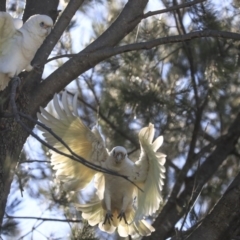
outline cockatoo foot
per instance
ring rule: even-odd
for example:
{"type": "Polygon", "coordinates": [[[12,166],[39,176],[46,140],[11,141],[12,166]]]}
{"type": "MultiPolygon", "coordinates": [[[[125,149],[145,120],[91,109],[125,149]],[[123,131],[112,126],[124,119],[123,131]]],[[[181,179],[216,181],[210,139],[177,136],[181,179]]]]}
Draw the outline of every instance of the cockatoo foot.
{"type": "Polygon", "coordinates": [[[111,221],[113,221],[113,214],[111,212],[107,212],[105,216],[105,218],[103,224],[106,224],[106,222],[109,222],[107,223],[111,225],[111,221]]]}
{"type": "Polygon", "coordinates": [[[122,211],[121,211],[118,216],[117,218],[118,218],[121,222],[122,218],[127,225],[129,223],[127,222],[125,213],[122,211]]]}
{"type": "Polygon", "coordinates": [[[33,66],[32,66],[35,72],[36,71],[38,74],[42,74],[43,70],[43,66],[37,64],[33,64],[33,66]]]}
{"type": "Polygon", "coordinates": [[[20,77],[16,76],[15,76],[12,78],[11,79],[12,84],[15,84],[17,81],[17,86],[20,86],[21,82],[21,81],[20,77]]]}

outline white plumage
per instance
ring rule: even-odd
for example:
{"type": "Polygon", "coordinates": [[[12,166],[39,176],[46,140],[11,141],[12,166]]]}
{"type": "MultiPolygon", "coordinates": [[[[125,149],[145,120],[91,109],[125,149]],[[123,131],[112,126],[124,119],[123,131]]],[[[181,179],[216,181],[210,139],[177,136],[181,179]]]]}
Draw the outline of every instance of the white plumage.
{"type": "MultiPolygon", "coordinates": [[[[114,147],[110,152],[106,149],[104,141],[96,126],[92,131],[83,124],[77,113],[77,95],[74,96],[73,103],[73,110],[70,109],[67,100],[67,93],[65,91],[62,98],[62,108],[56,94],[54,97],[54,107],[59,118],[54,117],[42,108],[38,116],[39,120],[54,131],[59,137],[63,139],[74,152],[88,161],[126,176],[143,190],[143,192],[130,182],[123,178],[104,173],[98,172],[87,167],[62,155],[52,152],[51,162],[58,178],[64,182],[65,189],[71,191],[77,191],[84,188],[94,178],[96,193],[94,198],[85,204],[75,203],[76,207],[82,212],[82,217],[87,220],[91,226],[98,225],[101,230],[112,234],[116,229],[121,237],[131,235],[133,239],[142,236],[150,235],[154,228],[144,218],[152,215],[159,209],[162,198],[161,193],[165,171],[164,164],[167,156],[157,151],[162,144],[163,140],[162,136],[158,137],[153,143],[154,133],[154,125],[150,123],[148,127],[142,128],[139,133],[139,140],[141,147],[141,151],[139,159],[135,162],[129,159],[125,148],[121,146],[114,147]]],[[[47,131],[42,129],[44,135],[48,143],[64,153],[70,152],[47,131]]]]}
{"type": "Polygon", "coordinates": [[[12,18],[11,15],[5,12],[0,12],[0,91],[4,90],[8,84],[11,78],[17,75],[23,70],[31,71],[33,67],[30,64],[36,52],[43,42],[46,37],[50,32],[53,25],[53,22],[51,18],[45,15],[35,15],[30,17],[23,25],[21,20],[12,18]]]}

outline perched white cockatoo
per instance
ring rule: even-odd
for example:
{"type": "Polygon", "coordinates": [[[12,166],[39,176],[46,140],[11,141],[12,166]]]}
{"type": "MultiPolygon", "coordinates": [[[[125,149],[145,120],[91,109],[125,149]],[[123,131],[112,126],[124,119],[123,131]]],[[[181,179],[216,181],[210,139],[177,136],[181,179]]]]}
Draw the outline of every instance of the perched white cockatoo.
{"type": "Polygon", "coordinates": [[[10,79],[18,75],[22,70],[30,71],[34,68],[30,64],[36,52],[43,42],[46,37],[50,32],[53,25],[53,21],[49,16],[43,15],[35,15],[30,17],[23,25],[21,20],[12,18],[11,15],[5,12],[0,12],[0,91],[4,90],[8,84],[10,79]]]}
{"type": "MultiPolygon", "coordinates": [[[[79,203],[75,203],[76,207],[82,212],[82,216],[92,226],[98,225],[101,230],[112,234],[116,229],[121,237],[125,237],[130,235],[134,238],[142,236],[150,235],[154,229],[145,219],[145,217],[151,216],[159,209],[162,198],[161,193],[165,170],[164,164],[167,156],[157,151],[162,144],[163,140],[163,136],[159,136],[153,143],[154,133],[154,125],[150,123],[148,127],[142,128],[138,134],[141,147],[141,151],[139,159],[135,162],[129,159],[125,148],[121,146],[116,146],[109,152],[105,147],[105,143],[97,127],[95,127],[91,130],[87,128],[78,116],[77,107],[77,93],[73,99],[73,110],[69,108],[66,91],[62,97],[62,108],[56,94],[53,100],[55,109],[58,116],[57,119],[41,107],[41,113],[38,113],[38,119],[59,136],[71,149],[75,153],[92,163],[126,176],[138,186],[138,187],[122,177],[100,172],[89,168],[78,162],[52,151],[51,162],[58,178],[64,182],[65,190],[72,191],[77,191],[86,187],[94,177],[96,192],[95,197],[85,204],[79,203]]],[[[45,129],[41,129],[46,141],[57,149],[65,153],[71,154],[66,148],[45,129]]]]}

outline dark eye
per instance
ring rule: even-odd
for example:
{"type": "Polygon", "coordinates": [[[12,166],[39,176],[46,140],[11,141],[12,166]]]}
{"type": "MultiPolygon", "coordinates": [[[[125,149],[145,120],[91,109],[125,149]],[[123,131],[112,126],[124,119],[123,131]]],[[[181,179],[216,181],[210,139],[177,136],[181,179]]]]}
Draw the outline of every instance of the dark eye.
{"type": "Polygon", "coordinates": [[[42,27],[44,27],[44,22],[41,22],[40,25],[42,27]]]}
{"type": "Polygon", "coordinates": [[[115,150],[113,150],[113,155],[115,155],[115,150]]]}

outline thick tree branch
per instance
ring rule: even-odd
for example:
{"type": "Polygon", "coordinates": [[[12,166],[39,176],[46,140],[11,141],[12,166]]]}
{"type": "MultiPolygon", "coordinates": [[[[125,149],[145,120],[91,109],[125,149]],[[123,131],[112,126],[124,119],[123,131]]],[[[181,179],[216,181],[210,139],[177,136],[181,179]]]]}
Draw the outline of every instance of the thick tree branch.
{"type": "Polygon", "coordinates": [[[139,0],[137,1],[133,0],[129,0],[118,17],[106,31],[95,41],[82,51],[84,53],[89,53],[97,50],[101,48],[109,47],[113,47],[114,46],[118,43],[129,33],[133,30],[142,19],[143,13],[143,11],[146,6],[148,2],[148,0],[139,0]]]}
{"type": "Polygon", "coordinates": [[[4,11],[5,13],[6,9],[6,0],[0,0],[0,11],[4,11]]]}
{"type": "Polygon", "coordinates": [[[52,31],[46,40],[47,43],[42,45],[37,52],[32,62],[34,64],[42,65],[46,62],[49,55],[56,44],[71,21],[76,12],[80,7],[83,4],[84,0],[70,0],[68,4],[64,11],[59,18],[54,27],[52,31]]]}
{"type": "Polygon", "coordinates": [[[223,196],[215,206],[212,211],[208,214],[199,226],[192,233],[189,237],[185,238],[187,240],[218,240],[233,239],[232,232],[233,234],[237,228],[238,230],[240,223],[240,172],[230,185],[227,190],[223,196]]]}
{"type": "Polygon", "coordinates": [[[39,1],[33,0],[27,0],[23,17],[23,21],[25,22],[29,17],[35,14],[42,14],[47,15],[53,18],[54,22],[55,21],[58,15],[57,10],[56,10],[58,6],[59,2],[59,0],[43,0],[39,1]],[[45,6],[47,5],[48,7],[45,6]]]}

